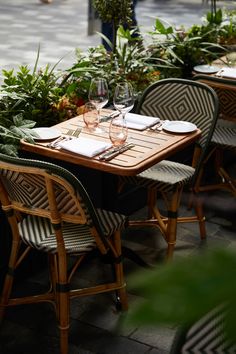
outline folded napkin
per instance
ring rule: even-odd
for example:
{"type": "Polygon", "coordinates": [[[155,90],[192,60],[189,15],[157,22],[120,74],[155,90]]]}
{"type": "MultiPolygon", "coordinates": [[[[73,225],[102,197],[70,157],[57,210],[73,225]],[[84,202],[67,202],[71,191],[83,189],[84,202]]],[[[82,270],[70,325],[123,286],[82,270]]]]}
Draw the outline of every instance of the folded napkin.
{"type": "Polygon", "coordinates": [[[62,148],[69,151],[88,157],[92,157],[104,151],[112,146],[112,144],[111,143],[83,137],[78,137],[80,138],[74,138],[70,140],[63,141],[59,144],[58,145],[62,148]]]}
{"type": "Polygon", "coordinates": [[[144,130],[160,122],[160,118],[141,115],[139,114],[127,113],[125,116],[125,118],[128,128],[130,128],[138,130],[144,130]]]}
{"type": "Polygon", "coordinates": [[[227,78],[231,78],[235,79],[236,77],[236,68],[224,67],[216,73],[216,76],[227,77],[227,78]]]}

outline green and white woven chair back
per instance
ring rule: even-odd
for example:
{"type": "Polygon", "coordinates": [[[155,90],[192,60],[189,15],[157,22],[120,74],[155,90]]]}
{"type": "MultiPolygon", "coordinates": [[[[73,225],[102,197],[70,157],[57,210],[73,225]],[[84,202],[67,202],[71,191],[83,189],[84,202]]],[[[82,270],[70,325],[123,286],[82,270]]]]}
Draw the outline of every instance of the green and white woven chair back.
{"type": "Polygon", "coordinates": [[[205,83],[206,84],[213,88],[217,94],[219,101],[220,118],[227,120],[234,121],[236,124],[236,81],[233,79],[226,79],[212,76],[202,75],[195,75],[194,80],[205,83]]]}
{"type": "Polygon", "coordinates": [[[224,119],[234,120],[236,123],[236,86],[234,90],[228,88],[224,88],[216,87],[215,90],[218,96],[220,104],[220,109],[221,117],[224,119]]]}
{"type": "Polygon", "coordinates": [[[144,92],[137,107],[137,113],[144,114],[142,115],[156,116],[163,120],[175,120],[186,121],[194,123],[203,132],[199,141],[203,149],[209,139],[209,135],[212,135],[214,121],[217,102],[217,99],[213,91],[205,85],[188,80],[180,79],[165,79],[157,82],[148,87],[144,92]]]}
{"type": "Polygon", "coordinates": [[[201,353],[210,354],[222,354],[220,353],[235,354],[236,352],[236,343],[226,337],[226,322],[227,310],[224,305],[219,307],[215,308],[193,324],[190,328],[180,329],[177,333],[172,346],[171,350],[171,354],[186,354],[190,353],[195,354],[201,353]]]}
{"type": "Polygon", "coordinates": [[[44,162],[25,159],[15,158],[0,154],[0,174],[1,180],[7,191],[9,199],[16,205],[18,203],[30,211],[30,214],[45,217],[49,217],[51,206],[50,205],[47,184],[49,180],[52,183],[55,202],[53,207],[56,207],[61,217],[62,221],[68,221],[71,216],[77,216],[82,222],[92,225],[94,215],[96,216],[93,206],[85,190],[76,177],[66,170],[58,166],[44,162]],[[31,168],[30,173],[26,168],[31,168]],[[95,213],[92,217],[90,212],[95,213]],[[35,167],[35,172],[31,169],[35,167]],[[38,172],[40,168],[42,173],[38,172]],[[47,176],[45,179],[45,172],[47,176]]]}

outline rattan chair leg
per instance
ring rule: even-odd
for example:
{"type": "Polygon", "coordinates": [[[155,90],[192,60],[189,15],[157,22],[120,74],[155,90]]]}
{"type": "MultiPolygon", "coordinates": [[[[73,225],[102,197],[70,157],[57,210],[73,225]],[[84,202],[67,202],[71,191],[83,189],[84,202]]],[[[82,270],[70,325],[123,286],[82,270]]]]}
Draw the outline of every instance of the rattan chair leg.
{"type": "Polygon", "coordinates": [[[177,220],[178,222],[177,215],[178,211],[182,194],[183,187],[178,187],[172,195],[169,202],[168,211],[168,219],[166,237],[168,246],[167,248],[167,252],[166,256],[167,260],[171,260],[173,258],[173,254],[176,242],[177,228],[177,220]]]}
{"type": "Polygon", "coordinates": [[[229,175],[226,171],[225,169],[221,168],[219,169],[219,173],[222,178],[225,181],[224,185],[225,183],[225,188],[232,192],[232,193],[236,198],[236,180],[234,179],[230,176],[229,175]]]}
{"type": "MultiPolygon", "coordinates": [[[[18,254],[21,242],[20,239],[13,239],[12,242],[12,246],[8,265],[8,269],[5,277],[2,294],[1,296],[0,307],[0,322],[2,321],[5,311],[5,309],[8,304],[12,289],[14,278],[14,274],[17,264],[18,254]]],[[[11,222],[10,217],[9,220],[11,222]]]]}
{"type": "Polygon", "coordinates": [[[58,282],[56,286],[56,296],[58,300],[58,307],[57,311],[59,315],[59,321],[58,325],[60,332],[60,342],[61,354],[68,354],[68,343],[69,327],[70,319],[69,321],[70,307],[70,292],[69,285],[67,279],[67,275],[66,256],[65,254],[63,258],[61,254],[60,258],[60,262],[58,261],[56,266],[58,271],[56,275],[58,282]],[[63,260],[64,257],[64,262],[63,260]]]}
{"type": "Polygon", "coordinates": [[[4,317],[6,307],[8,303],[9,298],[11,293],[14,277],[13,273],[10,273],[10,272],[6,274],[4,282],[3,290],[0,303],[0,323],[1,323],[4,317]]]}
{"type": "Polygon", "coordinates": [[[117,261],[115,264],[115,269],[117,282],[120,287],[117,291],[119,298],[120,298],[121,308],[124,311],[128,310],[128,302],[126,289],[126,285],[124,279],[123,266],[123,262],[121,256],[121,250],[122,252],[121,243],[121,238],[120,231],[116,231],[114,235],[114,245],[117,252],[117,261]]]}

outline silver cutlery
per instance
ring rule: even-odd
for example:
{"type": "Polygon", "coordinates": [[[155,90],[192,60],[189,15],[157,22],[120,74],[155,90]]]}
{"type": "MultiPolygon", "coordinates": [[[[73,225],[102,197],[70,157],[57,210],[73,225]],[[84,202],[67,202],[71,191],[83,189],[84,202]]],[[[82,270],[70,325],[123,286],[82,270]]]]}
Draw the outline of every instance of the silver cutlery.
{"type": "Polygon", "coordinates": [[[47,144],[46,147],[53,148],[57,148],[62,141],[66,141],[72,139],[72,137],[71,137],[62,136],[58,138],[52,142],[47,144]]]}
{"type": "Polygon", "coordinates": [[[66,135],[73,136],[77,138],[78,138],[80,134],[82,129],[78,128],[76,130],[70,129],[66,132],[66,135]]]}
{"type": "Polygon", "coordinates": [[[164,123],[170,121],[168,120],[163,120],[159,122],[153,126],[149,128],[149,130],[154,131],[162,131],[163,127],[163,125],[164,123]]]}
{"type": "Polygon", "coordinates": [[[100,122],[105,122],[113,118],[117,117],[120,113],[119,111],[113,111],[112,113],[102,116],[101,115],[100,122]]]}
{"type": "Polygon", "coordinates": [[[61,136],[59,137],[55,140],[51,142],[50,142],[45,146],[48,147],[53,148],[58,143],[64,139],[64,136],[61,136]]]}
{"type": "MultiPolygon", "coordinates": [[[[119,151],[123,146],[119,146],[111,148],[107,151],[106,151],[99,156],[99,159],[103,159],[104,157],[109,156],[109,155],[114,153],[115,152],[119,151]]],[[[128,144],[125,144],[126,147],[128,144]]]]}
{"type": "Polygon", "coordinates": [[[133,143],[129,143],[119,147],[113,148],[110,150],[104,153],[99,156],[99,160],[106,161],[108,161],[112,159],[122,153],[134,147],[135,145],[133,143]]]}

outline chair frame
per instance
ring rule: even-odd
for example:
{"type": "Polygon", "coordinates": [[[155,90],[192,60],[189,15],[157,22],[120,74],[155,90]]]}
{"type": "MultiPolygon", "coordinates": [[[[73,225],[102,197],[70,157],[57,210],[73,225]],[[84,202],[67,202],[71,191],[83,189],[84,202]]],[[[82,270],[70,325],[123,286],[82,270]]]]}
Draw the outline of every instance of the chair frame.
{"type": "Polygon", "coordinates": [[[114,291],[117,293],[117,299],[122,310],[127,310],[128,306],[126,291],[126,285],[124,279],[121,252],[121,239],[120,230],[115,230],[111,237],[104,237],[101,230],[96,212],[85,190],[77,178],[68,171],[58,166],[40,161],[15,158],[0,154],[0,196],[2,207],[8,219],[12,232],[12,245],[7,274],[6,275],[0,303],[0,320],[3,319],[5,308],[9,306],[42,302],[48,302],[54,305],[58,321],[58,325],[60,332],[60,342],[61,354],[68,354],[69,311],[70,299],[78,297],[114,291]],[[29,244],[22,252],[21,250],[22,240],[19,231],[18,224],[24,214],[38,216],[49,219],[52,225],[57,242],[57,247],[55,252],[48,254],[51,283],[49,290],[44,293],[31,296],[27,296],[14,298],[10,298],[15,271],[32,248],[29,244]],[[88,253],[84,252],[80,254],[69,273],[67,262],[68,256],[63,237],[62,224],[64,222],[87,225],[89,222],[81,203],[75,195],[75,191],[78,189],[89,210],[90,214],[94,217],[94,222],[89,229],[95,240],[97,248],[102,256],[109,256],[109,261],[113,265],[115,280],[109,283],[99,284],[86,288],[70,289],[70,282],[77,269],[88,253]],[[22,173],[29,174],[33,176],[39,176],[44,179],[47,192],[49,209],[37,208],[31,208],[28,206],[10,199],[5,185],[2,180],[1,175],[1,170],[9,171],[9,173],[22,173]],[[55,194],[55,183],[63,187],[72,197],[74,203],[79,211],[79,214],[75,215],[60,212],[57,206],[55,194]]]}
{"type": "MultiPolygon", "coordinates": [[[[142,114],[142,110],[142,105],[146,97],[156,86],[171,83],[180,83],[187,84],[206,89],[212,97],[215,107],[211,128],[207,136],[204,149],[201,149],[201,145],[197,142],[195,145],[192,161],[192,165],[195,169],[195,173],[192,182],[192,188],[195,212],[195,215],[191,216],[185,216],[181,217],[177,216],[178,209],[180,204],[182,193],[184,186],[182,185],[175,186],[175,189],[169,201],[167,198],[167,194],[161,192],[164,201],[168,212],[168,216],[163,216],[157,206],[157,202],[158,190],[155,188],[148,188],[147,195],[148,215],[148,219],[144,220],[129,220],[129,226],[153,226],[158,227],[167,244],[166,260],[172,260],[174,249],[176,243],[177,223],[198,222],[199,224],[200,235],[201,239],[206,239],[205,217],[203,211],[201,198],[198,198],[197,192],[199,192],[196,188],[197,177],[202,163],[212,136],[214,129],[218,113],[218,100],[214,90],[204,84],[184,79],[164,79],[149,86],[144,92],[136,108],[136,113],[142,114]]],[[[143,114],[148,114],[145,111],[143,114]]]]}
{"type": "MultiPolygon", "coordinates": [[[[236,146],[235,148],[215,142],[214,143],[214,138],[207,154],[203,163],[203,167],[199,176],[197,184],[197,190],[204,192],[218,190],[226,190],[232,193],[232,195],[236,197],[236,179],[227,172],[223,165],[223,150],[228,150],[236,152],[236,146]],[[202,178],[204,173],[205,167],[211,157],[214,157],[214,162],[216,174],[220,177],[220,181],[218,182],[205,185],[202,185],[202,178]]],[[[205,84],[214,89],[218,96],[220,105],[220,112],[218,120],[219,125],[222,125],[226,130],[232,128],[236,129],[236,102],[233,109],[227,107],[227,103],[221,93],[227,91],[231,91],[236,99],[236,81],[232,79],[226,79],[213,76],[205,75],[195,75],[193,79],[196,81],[201,82],[205,84]]]]}

